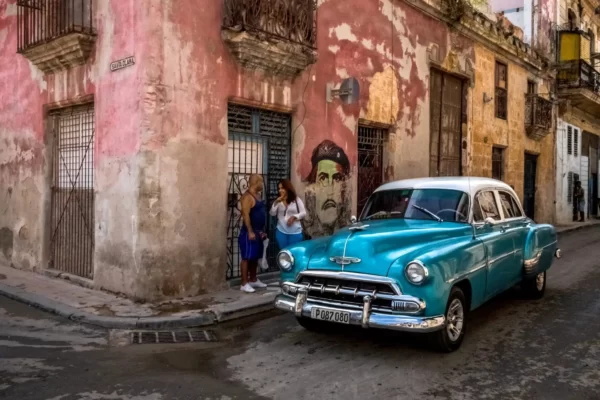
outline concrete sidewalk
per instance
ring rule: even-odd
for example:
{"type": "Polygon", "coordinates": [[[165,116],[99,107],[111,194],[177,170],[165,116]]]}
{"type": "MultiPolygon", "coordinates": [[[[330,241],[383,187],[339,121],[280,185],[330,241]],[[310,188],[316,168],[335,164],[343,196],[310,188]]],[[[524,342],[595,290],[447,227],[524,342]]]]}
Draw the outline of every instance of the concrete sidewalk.
{"type": "Polygon", "coordinates": [[[280,291],[277,283],[272,284],[266,289],[249,295],[233,289],[207,295],[163,302],[155,304],[140,303],[106,292],[83,287],[64,280],[0,265],[0,295],[25,303],[29,305],[76,321],[109,329],[130,329],[155,330],[200,327],[241,318],[273,309],[274,298],[280,291]]]}
{"type": "Polygon", "coordinates": [[[574,222],[568,225],[562,225],[556,226],[557,233],[562,234],[582,229],[596,226],[600,226],[600,220],[596,219],[590,219],[592,220],[587,220],[583,223],[579,222],[574,222]]]}

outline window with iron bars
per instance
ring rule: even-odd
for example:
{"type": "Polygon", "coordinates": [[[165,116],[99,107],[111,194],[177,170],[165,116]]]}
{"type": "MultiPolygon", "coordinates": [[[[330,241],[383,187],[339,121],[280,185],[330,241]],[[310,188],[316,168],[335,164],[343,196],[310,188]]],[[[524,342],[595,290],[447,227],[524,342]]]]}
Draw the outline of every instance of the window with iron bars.
{"type": "Polygon", "coordinates": [[[507,120],[507,101],[508,79],[508,70],[507,65],[497,61],[495,69],[495,106],[496,118],[507,120]]]}
{"type": "Polygon", "coordinates": [[[498,147],[492,147],[492,179],[503,180],[504,153],[504,148],[498,147]]]}
{"type": "Polygon", "coordinates": [[[91,35],[95,34],[93,20],[93,0],[17,0],[17,8],[18,52],[20,53],[30,48],[38,46],[67,35],[74,33],[79,33],[91,35]]]}

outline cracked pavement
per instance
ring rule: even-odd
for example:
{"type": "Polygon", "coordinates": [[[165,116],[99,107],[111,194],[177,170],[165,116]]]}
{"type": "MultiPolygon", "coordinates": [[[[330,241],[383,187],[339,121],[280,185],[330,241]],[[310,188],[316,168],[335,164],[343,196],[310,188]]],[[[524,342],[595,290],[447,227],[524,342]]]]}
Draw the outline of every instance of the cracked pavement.
{"type": "Polygon", "coordinates": [[[107,332],[78,325],[0,297],[0,399],[31,400],[103,400],[290,399],[359,399],[381,398],[404,399],[600,399],[600,236],[600,226],[560,236],[559,242],[564,254],[563,259],[556,261],[549,274],[546,296],[540,301],[525,300],[517,288],[501,295],[470,315],[467,336],[460,351],[450,354],[433,353],[419,336],[341,327],[330,335],[309,333],[298,326],[291,315],[275,315],[263,320],[247,321],[241,326],[224,326],[217,331],[219,342],[192,344],[109,346],[107,332]]]}

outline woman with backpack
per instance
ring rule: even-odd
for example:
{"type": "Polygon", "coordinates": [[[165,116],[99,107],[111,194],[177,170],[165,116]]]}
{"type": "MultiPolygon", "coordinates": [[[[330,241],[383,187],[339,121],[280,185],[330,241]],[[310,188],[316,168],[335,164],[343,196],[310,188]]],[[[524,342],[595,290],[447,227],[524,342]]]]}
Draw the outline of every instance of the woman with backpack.
{"type": "Polygon", "coordinates": [[[286,179],[279,182],[278,186],[279,196],[272,206],[269,214],[277,217],[277,223],[276,240],[280,249],[286,248],[303,240],[303,229],[301,221],[305,218],[306,214],[305,206],[302,201],[297,195],[291,181],[286,179]]]}

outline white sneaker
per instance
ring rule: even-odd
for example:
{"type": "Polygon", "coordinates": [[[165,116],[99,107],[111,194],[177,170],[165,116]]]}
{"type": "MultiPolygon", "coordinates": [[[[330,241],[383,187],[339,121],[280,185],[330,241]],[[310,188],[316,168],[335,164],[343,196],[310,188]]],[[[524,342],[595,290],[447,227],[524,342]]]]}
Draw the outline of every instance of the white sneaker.
{"type": "Polygon", "coordinates": [[[262,282],[258,279],[257,278],[256,282],[249,282],[249,285],[254,288],[266,288],[268,285],[262,282]]]}
{"type": "Polygon", "coordinates": [[[247,293],[254,293],[255,291],[253,287],[248,283],[240,287],[240,290],[247,293]]]}

